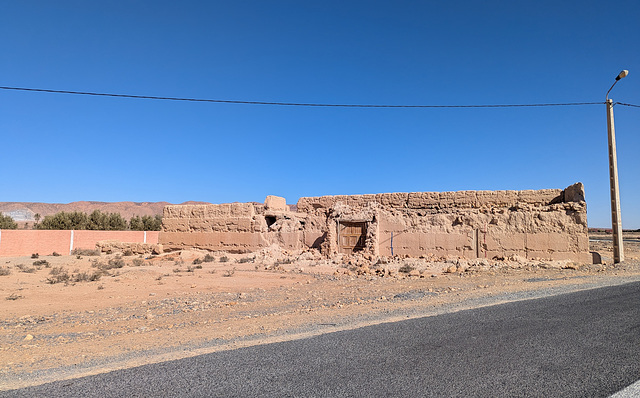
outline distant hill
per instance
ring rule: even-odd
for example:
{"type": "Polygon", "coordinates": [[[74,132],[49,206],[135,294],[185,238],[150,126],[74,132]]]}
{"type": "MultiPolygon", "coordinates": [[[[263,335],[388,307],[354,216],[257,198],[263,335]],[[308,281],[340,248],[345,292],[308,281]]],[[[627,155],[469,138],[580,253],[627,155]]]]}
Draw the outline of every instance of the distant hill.
{"type": "MultiPolygon", "coordinates": [[[[134,216],[155,215],[162,215],[164,206],[172,204],[168,202],[107,202],[85,201],[78,201],[65,204],[53,203],[23,202],[0,202],[0,212],[7,214],[13,217],[15,221],[22,222],[35,222],[34,215],[39,214],[42,218],[62,211],[67,212],[72,212],[77,211],[89,214],[95,210],[99,210],[105,213],[118,213],[127,220],[134,216]]],[[[207,204],[207,202],[188,201],[181,204],[207,204]]]]}

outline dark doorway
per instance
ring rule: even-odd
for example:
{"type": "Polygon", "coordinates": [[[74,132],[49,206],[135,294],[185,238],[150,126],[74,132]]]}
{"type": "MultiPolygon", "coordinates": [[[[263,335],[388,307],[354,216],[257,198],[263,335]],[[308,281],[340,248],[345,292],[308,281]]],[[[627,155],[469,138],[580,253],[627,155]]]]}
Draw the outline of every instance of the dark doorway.
{"type": "Polygon", "coordinates": [[[265,216],[265,220],[266,222],[268,227],[272,226],[276,221],[276,217],[272,216],[265,216]]]}

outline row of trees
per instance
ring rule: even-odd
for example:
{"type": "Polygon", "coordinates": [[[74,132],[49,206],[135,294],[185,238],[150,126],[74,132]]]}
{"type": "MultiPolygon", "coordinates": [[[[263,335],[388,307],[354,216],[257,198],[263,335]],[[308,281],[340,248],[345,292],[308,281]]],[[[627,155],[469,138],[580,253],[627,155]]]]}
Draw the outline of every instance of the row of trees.
{"type": "MultiPolygon", "coordinates": [[[[40,221],[41,216],[37,215],[34,228],[44,230],[101,230],[120,231],[124,230],[147,231],[157,231],[161,230],[162,222],[162,217],[158,215],[154,216],[134,216],[128,221],[122,217],[119,213],[102,213],[98,209],[89,214],[82,212],[61,212],[51,215],[46,216],[40,221]]],[[[0,229],[17,229],[17,224],[10,216],[0,214],[0,229]]]]}

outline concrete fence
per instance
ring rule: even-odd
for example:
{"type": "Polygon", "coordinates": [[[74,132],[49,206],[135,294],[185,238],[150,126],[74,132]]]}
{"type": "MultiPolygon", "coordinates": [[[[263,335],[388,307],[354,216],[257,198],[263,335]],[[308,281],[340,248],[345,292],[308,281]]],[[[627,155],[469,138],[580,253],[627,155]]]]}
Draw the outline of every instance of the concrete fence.
{"type": "Polygon", "coordinates": [[[23,256],[35,253],[46,255],[56,252],[65,255],[69,254],[75,249],[94,249],[98,241],[112,240],[130,243],[141,243],[158,244],[159,231],[105,231],[83,230],[0,230],[0,256],[23,256]]]}

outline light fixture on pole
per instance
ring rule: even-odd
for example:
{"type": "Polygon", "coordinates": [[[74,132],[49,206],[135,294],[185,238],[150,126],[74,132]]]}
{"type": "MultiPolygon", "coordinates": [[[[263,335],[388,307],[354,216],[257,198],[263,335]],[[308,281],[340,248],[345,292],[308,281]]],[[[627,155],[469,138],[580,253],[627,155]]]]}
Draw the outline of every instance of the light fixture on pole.
{"type": "Polygon", "coordinates": [[[609,93],[618,81],[628,75],[628,70],[622,70],[615,79],[615,81],[607,92],[606,99],[608,138],[609,162],[610,185],[611,205],[612,228],[613,238],[613,251],[614,263],[619,263],[624,261],[624,255],[622,229],[618,179],[617,162],[613,108],[613,101],[608,98],[609,93]]]}

